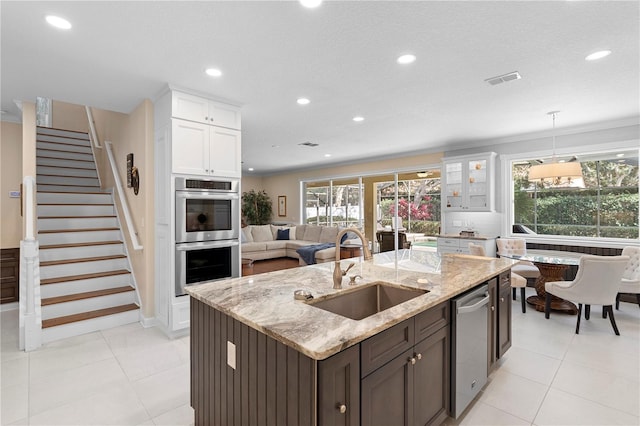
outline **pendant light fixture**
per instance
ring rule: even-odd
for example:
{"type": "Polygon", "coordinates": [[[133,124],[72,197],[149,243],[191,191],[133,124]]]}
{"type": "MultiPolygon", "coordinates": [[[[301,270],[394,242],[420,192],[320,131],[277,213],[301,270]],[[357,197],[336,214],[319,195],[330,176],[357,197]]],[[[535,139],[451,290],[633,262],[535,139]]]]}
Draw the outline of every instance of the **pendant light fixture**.
{"type": "Polygon", "coordinates": [[[552,116],[553,122],[553,132],[552,136],[553,150],[551,163],[535,165],[530,168],[528,176],[529,181],[540,182],[543,186],[556,187],[570,187],[575,188],[577,187],[584,188],[584,183],[582,177],[582,171],[581,164],[575,161],[565,162],[559,162],[556,155],[555,148],[555,119],[559,111],[552,111],[547,114],[552,116]]]}

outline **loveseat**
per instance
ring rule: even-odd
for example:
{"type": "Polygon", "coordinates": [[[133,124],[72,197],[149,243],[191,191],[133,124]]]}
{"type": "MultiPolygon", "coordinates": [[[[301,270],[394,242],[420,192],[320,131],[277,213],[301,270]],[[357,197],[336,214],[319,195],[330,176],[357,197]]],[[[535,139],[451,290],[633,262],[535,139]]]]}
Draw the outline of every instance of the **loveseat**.
{"type": "MultiPolygon", "coordinates": [[[[296,251],[299,247],[327,243],[335,243],[336,237],[341,228],[334,226],[302,225],[290,226],[263,225],[251,225],[242,228],[241,243],[242,257],[253,260],[260,260],[287,257],[298,259],[301,265],[306,264],[296,251]]],[[[316,263],[324,263],[335,259],[335,246],[315,252],[316,263]]],[[[355,233],[346,233],[342,242],[359,244],[360,240],[355,233]]]]}

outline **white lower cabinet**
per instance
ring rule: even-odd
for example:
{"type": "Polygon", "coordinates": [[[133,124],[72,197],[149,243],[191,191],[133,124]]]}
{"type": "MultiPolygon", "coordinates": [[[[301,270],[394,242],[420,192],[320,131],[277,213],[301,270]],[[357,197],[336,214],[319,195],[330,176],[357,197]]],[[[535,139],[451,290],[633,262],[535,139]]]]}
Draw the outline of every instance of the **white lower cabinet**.
{"type": "Polygon", "coordinates": [[[172,118],[172,173],[199,175],[206,175],[228,177],[241,177],[240,167],[241,161],[241,136],[240,131],[172,118]]]}
{"type": "Polygon", "coordinates": [[[448,253],[463,254],[470,254],[469,243],[483,246],[488,257],[496,257],[496,245],[495,238],[477,239],[471,239],[455,237],[439,237],[437,240],[437,252],[440,254],[448,253]]]}

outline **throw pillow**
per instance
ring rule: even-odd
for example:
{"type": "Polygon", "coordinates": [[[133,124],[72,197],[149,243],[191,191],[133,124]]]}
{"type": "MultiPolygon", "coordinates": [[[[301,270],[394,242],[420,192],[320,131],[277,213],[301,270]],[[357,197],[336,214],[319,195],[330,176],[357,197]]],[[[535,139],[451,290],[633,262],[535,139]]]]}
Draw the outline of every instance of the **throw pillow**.
{"type": "Polygon", "coordinates": [[[290,238],[290,230],[288,229],[280,229],[278,230],[277,231],[277,240],[289,240],[290,238]]]}
{"type": "Polygon", "coordinates": [[[260,242],[273,241],[274,239],[272,234],[270,225],[256,225],[252,227],[252,234],[254,242],[260,242]]]}
{"type": "Polygon", "coordinates": [[[344,234],[343,234],[341,238],[340,244],[342,244],[346,241],[348,236],[348,232],[344,234]]]}
{"type": "Polygon", "coordinates": [[[248,226],[241,229],[242,242],[244,243],[246,242],[251,243],[249,242],[254,242],[252,234],[252,231],[250,226],[248,226]]]}

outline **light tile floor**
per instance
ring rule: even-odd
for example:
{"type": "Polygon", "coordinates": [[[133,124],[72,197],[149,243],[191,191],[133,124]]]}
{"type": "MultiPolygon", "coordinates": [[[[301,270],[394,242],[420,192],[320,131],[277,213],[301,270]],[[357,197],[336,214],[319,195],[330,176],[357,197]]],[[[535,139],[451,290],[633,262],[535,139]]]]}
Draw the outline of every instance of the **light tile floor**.
{"type": "MultiPolygon", "coordinates": [[[[52,343],[28,354],[17,350],[17,311],[1,312],[1,398],[0,425],[188,425],[193,423],[193,412],[189,404],[189,336],[170,341],[156,328],[144,329],[137,323],[52,343]]],[[[580,336],[574,334],[576,317],[556,314],[546,321],[543,314],[530,309],[523,315],[520,310],[520,302],[513,303],[513,345],[490,377],[487,385],[473,404],[459,419],[447,423],[456,425],[640,425],[640,308],[625,302],[615,313],[621,336],[614,336],[608,320],[601,319],[601,308],[593,307],[591,321],[582,320],[580,336]]]]}

